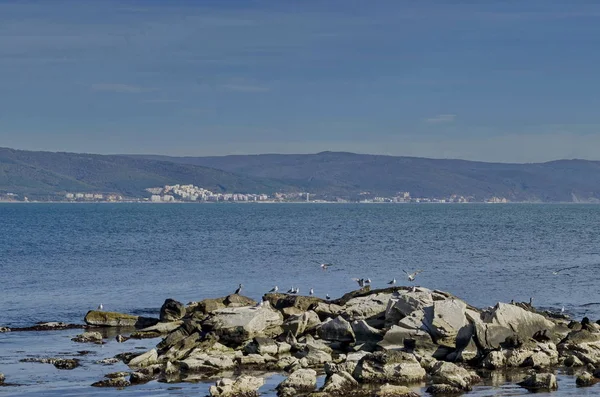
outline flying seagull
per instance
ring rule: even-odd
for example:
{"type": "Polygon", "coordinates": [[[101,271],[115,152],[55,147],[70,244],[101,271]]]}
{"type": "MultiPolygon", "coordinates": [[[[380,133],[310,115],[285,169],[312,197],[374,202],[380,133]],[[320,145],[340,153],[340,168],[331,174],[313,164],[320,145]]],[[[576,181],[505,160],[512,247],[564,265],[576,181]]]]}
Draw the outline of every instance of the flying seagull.
{"type": "Polygon", "coordinates": [[[103,309],[103,305],[104,304],[100,303],[97,309],[98,311],[102,311],[103,309]]]}
{"type": "Polygon", "coordinates": [[[273,287],[269,292],[270,293],[274,293],[278,291],[278,287],[277,285],[273,287]]]}
{"type": "Polygon", "coordinates": [[[569,267],[558,269],[552,272],[553,275],[558,275],[561,271],[573,269],[578,267],[580,266],[573,266],[569,267]]]}
{"type": "Polygon", "coordinates": [[[365,286],[365,279],[363,278],[360,279],[356,278],[352,278],[353,281],[356,281],[361,288],[365,286]]]}
{"type": "Polygon", "coordinates": [[[396,283],[396,279],[394,277],[390,282],[386,283],[390,285],[395,285],[396,283]]]}
{"type": "Polygon", "coordinates": [[[413,273],[408,273],[408,271],[404,270],[403,270],[406,274],[407,276],[409,281],[414,281],[416,277],[419,273],[423,272],[423,270],[418,270],[413,273]]]}
{"type": "Polygon", "coordinates": [[[238,287],[235,291],[234,294],[240,294],[240,293],[242,289],[243,285],[240,283],[238,287]]]}

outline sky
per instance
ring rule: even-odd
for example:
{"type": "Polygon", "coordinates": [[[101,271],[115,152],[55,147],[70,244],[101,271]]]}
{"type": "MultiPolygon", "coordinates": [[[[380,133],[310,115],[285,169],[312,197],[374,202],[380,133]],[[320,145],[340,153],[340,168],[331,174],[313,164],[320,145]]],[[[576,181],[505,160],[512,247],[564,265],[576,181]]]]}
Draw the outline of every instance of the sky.
{"type": "Polygon", "coordinates": [[[130,153],[198,156],[211,155],[334,151],[509,162],[535,162],[566,158],[600,159],[600,6],[581,1],[523,0],[516,1],[300,0],[247,1],[229,0],[74,0],[32,1],[0,0],[0,146],[21,149],[115,154],[130,153]]]}

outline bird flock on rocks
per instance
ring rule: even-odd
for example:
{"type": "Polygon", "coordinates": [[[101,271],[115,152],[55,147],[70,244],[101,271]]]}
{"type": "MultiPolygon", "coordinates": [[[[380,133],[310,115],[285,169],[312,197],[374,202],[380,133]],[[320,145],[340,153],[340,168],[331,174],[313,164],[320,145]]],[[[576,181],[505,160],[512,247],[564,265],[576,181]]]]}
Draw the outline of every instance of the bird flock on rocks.
{"type": "MultiPolygon", "coordinates": [[[[366,286],[370,286],[373,281],[369,278],[352,278],[353,281],[357,282],[359,287],[362,288],[366,286]]],[[[419,274],[423,272],[423,270],[418,270],[414,272],[410,273],[403,269],[407,277],[408,281],[413,282],[417,276],[419,274]]],[[[299,287],[292,287],[285,292],[286,294],[293,295],[298,295],[300,291],[299,287]]],[[[335,265],[331,263],[325,263],[317,262],[322,270],[325,271],[330,267],[335,265]]],[[[276,293],[281,289],[276,285],[267,292],[269,293],[276,293]]],[[[240,294],[243,286],[241,283],[235,291],[234,294],[240,294]]],[[[394,277],[392,280],[387,283],[389,285],[395,285],[397,281],[394,277]]],[[[309,292],[309,296],[314,296],[314,289],[310,288],[309,292]]],[[[330,300],[331,298],[329,294],[325,295],[326,300],[330,300]]]]}

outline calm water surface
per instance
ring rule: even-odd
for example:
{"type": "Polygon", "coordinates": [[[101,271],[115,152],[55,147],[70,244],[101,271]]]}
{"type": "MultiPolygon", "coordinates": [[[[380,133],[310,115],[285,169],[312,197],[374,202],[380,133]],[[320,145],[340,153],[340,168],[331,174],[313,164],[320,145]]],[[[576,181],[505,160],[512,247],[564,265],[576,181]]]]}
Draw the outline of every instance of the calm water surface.
{"type": "MultiPolygon", "coordinates": [[[[306,204],[174,205],[130,204],[0,204],[0,326],[27,326],[39,321],[80,322],[87,311],[102,302],[107,310],[156,315],[164,299],[170,297],[185,302],[232,293],[240,282],[246,295],[258,298],[275,284],[284,290],[297,285],[303,293],[314,287],[316,295],[338,296],[356,287],[351,277],[370,277],[375,287],[382,287],[393,278],[404,280],[402,270],[424,269],[417,280],[419,285],[451,292],[482,308],[503,301],[533,299],[536,306],[558,309],[563,306],[571,315],[600,318],[597,275],[600,269],[600,205],[400,205],[306,204]],[[320,260],[337,264],[325,273],[318,268],[320,260]],[[570,266],[579,267],[556,276],[551,270],[570,266]]],[[[64,373],[44,364],[17,363],[24,354],[49,355],[53,350],[73,352],[90,346],[75,345],[69,340],[77,331],[45,333],[0,334],[0,370],[11,380],[25,386],[0,389],[0,393],[15,393],[108,395],[116,391],[99,391],[86,387],[105,373],[122,368],[92,365],[64,373]],[[39,377],[31,378],[34,369],[39,377]]],[[[186,395],[206,392],[206,384],[151,384],[130,388],[119,393],[146,395],[186,395]]],[[[509,385],[481,387],[474,395],[487,396],[526,395],[522,390],[509,385]]],[[[600,389],[575,389],[573,377],[566,377],[556,396],[598,394],[600,389]]],[[[120,349],[131,350],[133,345],[110,343],[99,350],[113,355],[120,349]]]]}

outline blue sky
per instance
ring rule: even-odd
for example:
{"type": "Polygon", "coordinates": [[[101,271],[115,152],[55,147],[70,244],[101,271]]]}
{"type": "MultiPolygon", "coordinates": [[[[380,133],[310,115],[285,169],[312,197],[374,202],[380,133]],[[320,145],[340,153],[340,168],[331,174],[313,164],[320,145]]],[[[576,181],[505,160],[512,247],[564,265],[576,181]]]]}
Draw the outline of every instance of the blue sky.
{"type": "Polygon", "coordinates": [[[600,6],[577,1],[536,0],[491,2],[411,1],[300,0],[296,1],[182,1],[41,0],[37,1],[0,1],[0,146],[24,149],[102,153],[151,153],[175,155],[211,155],[257,153],[307,153],[327,150],[496,161],[541,161],[563,158],[600,159],[600,6]]]}

